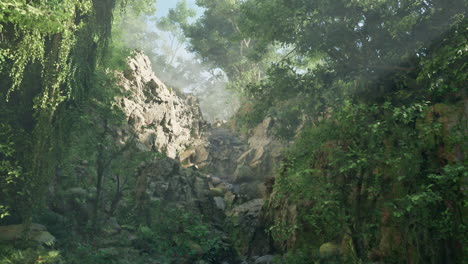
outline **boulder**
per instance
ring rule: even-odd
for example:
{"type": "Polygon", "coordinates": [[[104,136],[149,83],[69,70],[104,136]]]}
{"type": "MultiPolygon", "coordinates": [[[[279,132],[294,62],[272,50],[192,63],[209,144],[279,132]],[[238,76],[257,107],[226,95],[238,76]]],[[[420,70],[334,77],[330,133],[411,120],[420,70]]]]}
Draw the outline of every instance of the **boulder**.
{"type": "Polygon", "coordinates": [[[198,164],[202,163],[208,160],[209,156],[209,153],[206,148],[205,148],[201,146],[195,150],[195,155],[194,160],[195,158],[195,163],[198,164]]]}
{"type": "Polygon", "coordinates": [[[187,167],[192,165],[194,158],[195,153],[196,153],[195,149],[192,148],[185,151],[181,154],[180,153],[179,159],[184,167],[187,167]]]}
{"type": "Polygon", "coordinates": [[[153,160],[145,163],[137,169],[137,180],[135,193],[140,209],[146,208],[151,205],[151,201],[160,201],[169,206],[174,206],[185,210],[189,210],[207,215],[213,218],[217,218],[223,214],[216,206],[212,197],[224,197],[224,191],[219,188],[210,188],[207,177],[203,176],[200,172],[189,169],[182,168],[178,161],[168,158],[156,158],[153,160]]]}
{"type": "Polygon", "coordinates": [[[217,208],[223,211],[226,209],[226,204],[223,198],[221,197],[214,197],[214,200],[217,208]]]}
{"type": "Polygon", "coordinates": [[[325,258],[329,258],[334,257],[340,255],[341,251],[340,249],[340,245],[337,244],[332,242],[329,242],[322,244],[319,249],[319,253],[320,257],[325,258]]]}
{"type": "Polygon", "coordinates": [[[211,176],[211,181],[214,185],[218,185],[218,184],[222,183],[222,181],[219,177],[213,176],[212,178],[211,176]]]}

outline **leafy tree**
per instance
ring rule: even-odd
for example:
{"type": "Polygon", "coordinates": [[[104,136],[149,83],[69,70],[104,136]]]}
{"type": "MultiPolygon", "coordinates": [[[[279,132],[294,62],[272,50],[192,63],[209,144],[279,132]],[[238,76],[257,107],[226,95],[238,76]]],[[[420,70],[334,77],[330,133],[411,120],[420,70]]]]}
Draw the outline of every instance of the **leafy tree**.
{"type": "Polygon", "coordinates": [[[413,58],[425,55],[422,49],[443,34],[454,24],[463,20],[467,7],[465,1],[381,1],[377,3],[369,1],[286,1],[280,0],[274,1],[252,0],[246,2],[242,7],[246,18],[245,28],[254,36],[268,42],[278,41],[284,45],[293,45],[301,54],[312,55],[317,53],[326,55],[326,61],[333,64],[335,69],[349,76],[358,75],[364,75],[368,78],[380,76],[384,71],[411,71],[415,66],[413,58]]]}
{"type": "Polygon", "coordinates": [[[195,16],[195,11],[187,7],[186,1],[179,1],[175,9],[170,9],[167,17],[165,17],[158,19],[156,24],[158,29],[164,32],[167,32],[168,40],[163,43],[162,48],[165,54],[169,57],[168,64],[173,65],[178,54],[180,50],[186,43],[186,39],[183,33],[182,28],[187,25],[189,19],[195,16]]]}
{"type": "Polygon", "coordinates": [[[195,52],[206,62],[212,63],[213,67],[222,69],[226,74],[230,81],[231,85],[239,91],[242,91],[243,86],[249,82],[254,82],[258,81],[262,78],[265,68],[269,61],[262,61],[262,58],[269,57],[271,50],[260,45],[257,45],[257,41],[248,35],[241,27],[241,1],[232,1],[226,0],[220,1],[204,0],[196,2],[199,6],[205,8],[204,15],[194,23],[184,27],[185,34],[190,40],[190,49],[195,52]]]}
{"type": "MultiPolygon", "coordinates": [[[[246,34],[264,45],[278,45],[290,51],[268,70],[266,78],[245,88],[253,110],[237,114],[237,121],[247,123],[252,127],[268,115],[276,119],[278,136],[297,139],[295,146],[287,154],[276,181],[272,207],[293,203],[299,207],[299,220],[280,223],[271,220],[271,230],[276,242],[282,246],[293,233],[301,243],[288,251],[298,253],[315,248],[328,241],[350,241],[350,261],[380,260],[391,263],[414,261],[429,263],[461,261],[463,253],[457,245],[466,243],[463,237],[456,235],[466,228],[459,215],[466,215],[463,194],[457,191],[451,198],[444,190],[460,188],[455,182],[463,176],[458,169],[464,168],[464,158],[452,159],[434,149],[435,144],[450,152],[463,132],[455,124],[464,120],[460,115],[466,81],[466,53],[462,50],[466,42],[466,3],[462,1],[341,1],[282,1],[247,0],[241,3],[242,22],[240,26],[246,34]],[[400,239],[401,244],[395,245],[388,239],[400,239]],[[429,146],[421,142],[421,137],[430,140],[429,146]],[[452,120],[452,126],[447,127],[447,119],[452,120]]],[[[318,256],[311,256],[303,263],[318,260],[318,256]]],[[[281,218],[271,209],[272,218],[281,218]]]]}

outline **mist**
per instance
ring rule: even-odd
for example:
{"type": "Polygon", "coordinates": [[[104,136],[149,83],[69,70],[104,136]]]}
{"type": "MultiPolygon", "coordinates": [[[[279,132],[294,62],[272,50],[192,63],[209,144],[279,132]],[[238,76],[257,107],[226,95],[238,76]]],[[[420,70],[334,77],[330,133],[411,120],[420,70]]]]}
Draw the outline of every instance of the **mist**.
{"type": "MultiPolygon", "coordinates": [[[[126,49],[143,51],[149,58],[156,76],[168,86],[177,91],[179,95],[190,94],[194,95],[198,98],[204,119],[211,123],[217,120],[227,120],[235,113],[239,106],[238,95],[232,90],[228,89],[229,80],[223,70],[204,62],[194,53],[188,49],[188,40],[184,35],[181,24],[171,19],[171,13],[178,12],[187,12],[185,23],[193,22],[197,15],[194,9],[187,8],[185,1],[179,1],[177,7],[169,10],[168,15],[159,18],[155,13],[138,13],[133,10],[129,10],[114,19],[114,36],[126,49]]],[[[162,4],[156,3],[156,10],[162,4]]]]}

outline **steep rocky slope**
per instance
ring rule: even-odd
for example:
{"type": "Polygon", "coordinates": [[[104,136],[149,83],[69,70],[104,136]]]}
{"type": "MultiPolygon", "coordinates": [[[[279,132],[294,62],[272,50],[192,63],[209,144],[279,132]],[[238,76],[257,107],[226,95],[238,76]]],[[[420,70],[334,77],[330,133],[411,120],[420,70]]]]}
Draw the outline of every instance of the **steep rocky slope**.
{"type": "Polygon", "coordinates": [[[230,236],[224,241],[234,247],[238,256],[238,260],[255,261],[260,257],[272,253],[269,236],[265,232],[261,215],[262,208],[271,190],[275,169],[280,159],[280,150],[285,146],[285,142],[280,142],[272,137],[271,128],[274,121],[269,117],[253,131],[251,138],[243,139],[222,124],[206,125],[195,98],[189,95],[180,95],[163,84],[152,72],[150,62],[144,54],[138,52],[128,61],[130,69],[117,75],[120,83],[126,94],[116,100],[126,115],[128,125],[116,128],[118,137],[123,142],[134,133],[138,139],[141,151],[157,151],[167,155],[170,159],[159,159],[140,165],[137,174],[137,182],[135,187],[137,199],[143,206],[152,200],[159,200],[174,206],[196,211],[204,215],[207,221],[217,227],[218,231],[230,236]]]}
{"type": "Polygon", "coordinates": [[[239,264],[242,260],[254,263],[267,263],[272,259],[267,255],[272,252],[269,239],[261,220],[261,211],[271,186],[275,167],[280,159],[280,150],[284,145],[273,138],[270,131],[273,120],[267,119],[256,128],[249,139],[243,139],[221,124],[206,125],[195,98],[189,95],[178,94],[159,80],[152,71],[149,59],[143,53],[137,52],[128,61],[129,69],[122,73],[117,73],[120,87],[124,90],[124,96],[117,98],[117,103],[126,116],[127,124],[121,127],[115,127],[116,141],[124,142],[133,135],[137,138],[139,151],[155,151],[165,154],[168,158],[158,158],[140,165],[136,174],[136,182],[134,187],[137,206],[143,212],[151,210],[151,203],[158,200],[166,206],[177,208],[203,215],[206,222],[222,236],[225,248],[235,248],[235,253],[228,249],[216,259],[239,264]],[[258,256],[265,256],[265,262],[258,256]]]}
{"type": "Polygon", "coordinates": [[[118,73],[119,85],[123,88],[125,96],[118,99],[118,104],[125,114],[128,121],[128,127],[119,128],[118,134],[127,137],[131,130],[136,133],[140,142],[142,150],[151,150],[165,153],[169,157],[174,158],[187,147],[192,144],[193,140],[201,136],[204,123],[201,112],[195,97],[188,95],[177,94],[172,88],[168,87],[159,80],[152,71],[151,63],[148,57],[141,52],[135,52],[134,56],[128,60],[129,69],[122,73],[118,73]]]}
{"type": "Polygon", "coordinates": [[[263,260],[271,262],[271,255],[274,251],[270,236],[266,231],[267,227],[263,214],[263,210],[271,193],[274,182],[275,171],[281,160],[281,150],[289,144],[279,140],[273,136],[272,129],[275,121],[267,117],[263,122],[256,127],[248,138],[244,138],[237,134],[221,123],[215,124],[209,128],[203,138],[186,151],[180,157],[182,164],[187,167],[196,166],[210,178],[210,190],[215,195],[214,199],[218,207],[224,211],[225,215],[224,229],[230,234],[233,246],[238,254],[247,260],[257,263],[264,263],[263,260]],[[258,256],[270,256],[263,259],[258,256]]]}

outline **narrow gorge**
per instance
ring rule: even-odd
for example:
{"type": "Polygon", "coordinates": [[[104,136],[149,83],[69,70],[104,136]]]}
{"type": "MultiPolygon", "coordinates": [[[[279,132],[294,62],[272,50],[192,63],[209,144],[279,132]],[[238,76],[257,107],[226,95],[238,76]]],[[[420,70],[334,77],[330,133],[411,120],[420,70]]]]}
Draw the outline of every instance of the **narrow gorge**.
{"type": "Polygon", "coordinates": [[[468,174],[467,165],[468,105],[468,4],[467,0],[380,1],[310,0],[0,0],[0,264],[401,264],[465,264],[468,252],[468,174]]]}

